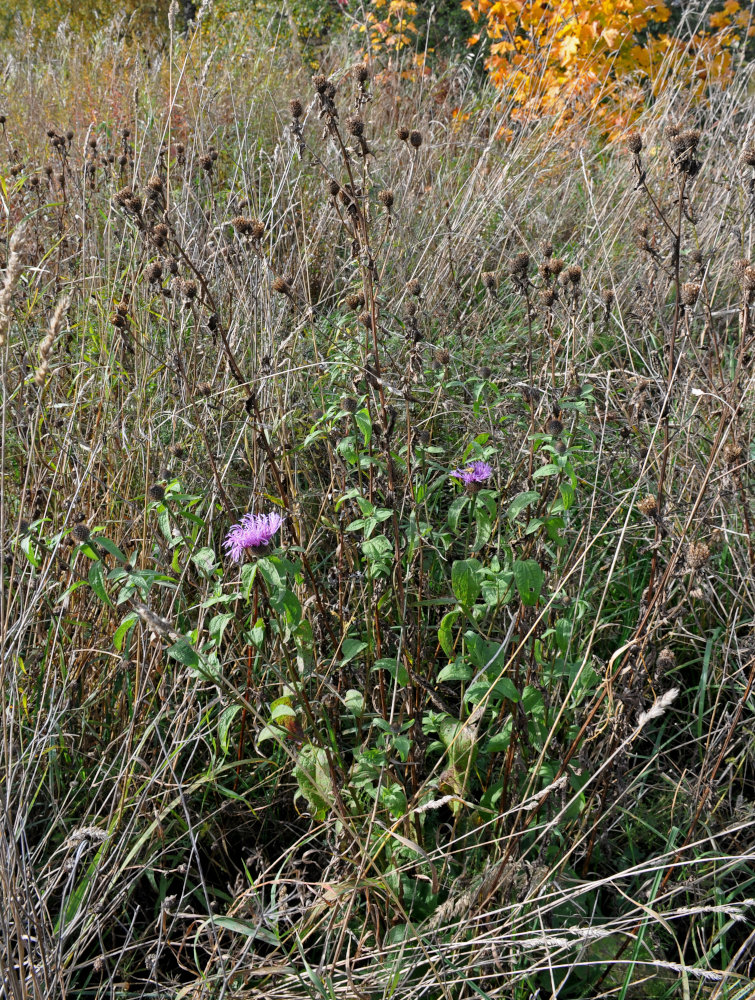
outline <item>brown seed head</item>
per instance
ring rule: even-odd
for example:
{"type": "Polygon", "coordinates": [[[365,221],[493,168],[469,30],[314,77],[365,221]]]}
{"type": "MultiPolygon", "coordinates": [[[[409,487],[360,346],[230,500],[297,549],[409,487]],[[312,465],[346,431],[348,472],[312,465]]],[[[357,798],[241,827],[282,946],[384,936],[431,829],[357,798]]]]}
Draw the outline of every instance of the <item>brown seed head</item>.
{"type": "Polygon", "coordinates": [[[627,138],[627,146],[630,151],[631,152],[636,155],[640,153],[643,147],[643,143],[641,135],[637,132],[632,132],[627,138]]]}
{"type": "Polygon", "coordinates": [[[547,434],[553,437],[558,437],[563,431],[564,427],[562,422],[558,418],[554,416],[547,421],[545,428],[547,434]]]}
{"type": "Polygon", "coordinates": [[[555,277],[557,277],[563,270],[565,266],[564,260],[560,258],[551,258],[547,264],[549,273],[555,277]]]}
{"type": "Polygon", "coordinates": [[[162,264],[158,261],[152,261],[145,269],[145,275],[150,283],[157,283],[162,279],[163,271],[162,264]]]}
{"type": "Polygon", "coordinates": [[[755,148],[751,147],[747,147],[742,151],[741,160],[744,165],[755,167],[755,148]]]}
{"type": "Polygon", "coordinates": [[[176,275],[179,269],[177,259],[170,254],[163,259],[163,268],[172,275],[176,275]]]}
{"type": "Polygon", "coordinates": [[[567,267],[566,274],[568,279],[572,284],[576,285],[580,283],[582,276],[582,268],[578,265],[574,264],[567,267]]]}
{"type": "Polygon", "coordinates": [[[551,307],[555,301],[556,297],[555,291],[549,287],[543,287],[539,293],[539,297],[542,304],[547,308],[551,307]]]}
{"type": "Polygon", "coordinates": [[[273,280],[272,287],[273,291],[280,294],[291,295],[291,289],[287,280],[280,275],[273,280]]]}
{"type": "Polygon", "coordinates": [[[657,668],[659,672],[664,673],[672,669],[676,666],[676,657],[672,650],[666,647],[659,652],[657,660],[657,668]]]}
{"type": "Polygon", "coordinates": [[[389,212],[394,203],[394,192],[390,189],[385,189],[379,192],[378,199],[389,212]]]}
{"type": "Polygon", "coordinates": [[[657,501],[655,496],[648,494],[639,500],[637,504],[637,509],[644,515],[648,517],[654,517],[657,512],[657,501]]]}
{"type": "Polygon", "coordinates": [[[148,493],[150,500],[157,502],[162,502],[165,497],[165,490],[163,486],[159,484],[153,484],[149,489],[148,493]]]}
{"type": "Polygon", "coordinates": [[[345,122],[345,126],[348,133],[354,136],[359,137],[364,134],[364,122],[358,115],[353,115],[346,118],[345,122]]]}
{"type": "Polygon", "coordinates": [[[321,94],[326,91],[329,82],[327,77],[322,74],[317,74],[312,78],[312,82],[317,92],[321,94]]]}
{"type": "Polygon", "coordinates": [[[366,83],[370,77],[369,69],[367,65],[363,63],[354,66],[353,71],[354,79],[360,84],[366,83]]]}
{"type": "Polygon", "coordinates": [[[484,287],[490,291],[495,291],[497,287],[497,281],[496,274],[491,271],[484,271],[481,276],[484,287]]]}
{"type": "Polygon", "coordinates": [[[341,191],[341,188],[338,182],[334,179],[330,179],[328,182],[328,191],[332,197],[337,197],[341,191]]]}
{"type": "Polygon", "coordinates": [[[290,100],[289,105],[290,112],[293,119],[297,120],[303,116],[303,106],[301,101],[297,98],[290,100]]]}
{"type": "Polygon", "coordinates": [[[147,186],[148,193],[151,197],[155,198],[162,194],[164,190],[164,184],[161,178],[157,175],[153,175],[148,181],[146,186],[147,186]]]}
{"type": "Polygon", "coordinates": [[[396,130],[396,135],[400,141],[406,142],[410,136],[410,130],[404,127],[398,127],[396,130]]]}
{"type": "Polygon", "coordinates": [[[413,148],[419,149],[423,141],[423,137],[420,131],[416,130],[412,130],[410,133],[409,138],[410,143],[413,148]]]}
{"type": "Polygon", "coordinates": [[[691,542],[688,547],[686,555],[687,566],[692,570],[695,571],[703,566],[707,561],[710,555],[709,546],[703,542],[691,542]]]}
{"type": "Polygon", "coordinates": [[[90,529],[83,523],[75,525],[71,533],[73,538],[80,543],[86,543],[90,538],[90,529]]]}
{"type": "Polygon", "coordinates": [[[691,282],[686,282],[681,285],[680,297],[682,304],[686,306],[691,306],[695,304],[700,293],[701,287],[699,284],[691,282]]]}
{"type": "Polygon", "coordinates": [[[434,356],[437,363],[441,365],[447,365],[450,361],[451,356],[449,350],[446,348],[438,348],[435,352],[434,356]]]}
{"type": "Polygon", "coordinates": [[[213,169],[213,157],[209,152],[204,154],[200,155],[198,161],[200,166],[204,171],[209,172],[213,169]]]}
{"type": "Polygon", "coordinates": [[[350,294],[346,296],[345,301],[348,308],[353,311],[357,309],[361,309],[365,302],[364,292],[360,291],[359,292],[350,294]]]}
{"type": "Polygon", "coordinates": [[[183,296],[187,302],[191,302],[196,297],[198,289],[197,284],[193,279],[183,279],[180,284],[180,289],[183,296]]]}
{"type": "Polygon", "coordinates": [[[408,280],[406,286],[406,290],[412,295],[417,296],[421,296],[422,288],[420,282],[415,278],[408,280]]]}
{"type": "Polygon", "coordinates": [[[742,445],[735,441],[730,441],[724,446],[723,453],[723,458],[728,466],[734,466],[740,463],[744,455],[744,449],[742,445]]]}

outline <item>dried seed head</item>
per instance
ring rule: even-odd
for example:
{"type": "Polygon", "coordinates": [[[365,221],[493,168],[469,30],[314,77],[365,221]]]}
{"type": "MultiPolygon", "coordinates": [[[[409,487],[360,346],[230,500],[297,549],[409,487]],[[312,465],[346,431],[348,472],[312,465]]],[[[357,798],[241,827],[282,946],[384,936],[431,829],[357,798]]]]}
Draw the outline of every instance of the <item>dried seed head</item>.
{"type": "Polygon", "coordinates": [[[689,568],[694,571],[702,567],[707,561],[710,555],[710,551],[708,545],[703,542],[691,542],[687,548],[686,561],[689,568]]]}
{"type": "Polygon", "coordinates": [[[251,235],[252,227],[252,221],[250,218],[242,216],[236,216],[231,220],[231,224],[237,233],[242,236],[251,235]]]}
{"type": "Polygon", "coordinates": [[[558,437],[563,432],[564,426],[562,422],[557,417],[553,416],[547,422],[545,428],[547,434],[553,437],[558,437]]]}
{"type": "Polygon", "coordinates": [[[701,287],[699,284],[691,282],[686,282],[681,285],[680,297],[682,304],[686,306],[691,306],[695,304],[700,293],[701,287]]]}
{"type": "Polygon", "coordinates": [[[390,189],[381,190],[378,196],[379,200],[387,210],[390,210],[394,203],[394,192],[390,189]]]}
{"type": "Polygon", "coordinates": [[[436,362],[441,365],[447,365],[450,361],[451,356],[449,350],[446,348],[437,348],[434,354],[434,357],[436,362]]]}
{"type": "Polygon", "coordinates": [[[497,287],[497,281],[495,273],[490,271],[482,272],[482,280],[484,287],[490,291],[495,291],[497,287]]]}
{"type": "Polygon", "coordinates": [[[346,118],[345,122],[345,126],[348,133],[354,136],[359,137],[364,134],[364,122],[358,115],[353,115],[346,118]]]}
{"type": "Polygon", "coordinates": [[[166,244],[169,233],[168,227],[163,223],[157,223],[152,227],[151,236],[153,242],[156,247],[161,248],[166,244]]]}
{"type": "Polygon", "coordinates": [[[164,184],[161,178],[157,175],[153,175],[148,181],[146,186],[150,197],[155,198],[162,194],[164,190],[164,184]]]}
{"type": "Polygon", "coordinates": [[[601,297],[607,309],[609,309],[615,300],[615,294],[613,289],[608,288],[604,288],[601,292],[601,297]]]}
{"type": "Polygon", "coordinates": [[[419,281],[415,278],[408,280],[406,285],[406,289],[411,295],[416,296],[420,296],[422,291],[422,287],[419,281]]]}
{"type": "Polygon", "coordinates": [[[574,264],[567,267],[566,274],[570,282],[575,285],[580,283],[582,276],[582,269],[578,265],[574,264]]]}
{"type": "Polygon", "coordinates": [[[412,300],[407,300],[404,305],[404,309],[407,316],[411,318],[415,316],[417,312],[417,306],[416,302],[412,300]]]}
{"type": "Polygon", "coordinates": [[[551,287],[543,287],[539,293],[539,297],[542,304],[547,308],[552,306],[556,299],[556,293],[551,287]]]}
{"type": "Polygon", "coordinates": [[[643,143],[641,135],[637,132],[632,132],[627,138],[627,146],[630,151],[631,152],[636,155],[640,153],[643,147],[643,143]]]}
{"type": "Polygon", "coordinates": [[[560,258],[552,258],[547,262],[548,271],[552,276],[557,277],[563,270],[565,266],[564,260],[560,258]]]}
{"type": "Polygon", "coordinates": [[[321,94],[325,93],[329,83],[328,78],[322,74],[317,74],[312,78],[312,82],[317,92],[321,94]]]}
{"type": "Polygon", "coordinates": [[[657,501],[655,496],[648,494],[639,500],[637,504],[637,508],[643,515],[651,518],[655,516],[657,512],[657,501]]]}
{"type": "Polygon", "coordinates": [[[71,532],[72,536],[77,542],[84,543],[88,542],[90,538],[90,531],[86,524],[81,523],[75,525],[71,532]]]}
{"type": "Polygon", "coordinates": [[[359,322],[366,328],[370,329],[372,324],[372,320],[370,312],[365,310],[360,313],[358,317],[359,322]]]}
{"type": "Polygon", "coordinates": [[[410,136],[410,130],[404,127],[398,127],[396,130],[396,135],[400,141],[406,142],[410,136]]]}
{"type": "Polygon", "coordinates": [[[560,456],[564,455],[567,450],[567,445],[562,439],[558,439],[553,446],[556,453],[560,456]]]}
{"type": "Polygon", "coordinates": [[[196,388],[199,395],[206,397],[206,398],[210,396],[212,392],[212,383],[204,381],[198,384],[196,388]]]}
{"type": "Polygon", "coordinates": [[[723,458],[728,466],[734,466],[740,463],[744,455],[744,449],[742,445],[735,441],[730,441],[724,446],[723,453],[723,458]]]}
{"type": "Polygon", "coordinates": [[[353,311],[357,309],[361,309],[365,302],[364,292],[360,291],[359,292],[350,294],[346,296],[345,301],[348,308],[353,311]]]}
{"type": "Polygon", "coordinates": [[[196,282],[192,279],[183,279],[180,283],[180,290],[186,302],[190,302],[196,297],[198,289],[196,282]]]}
{"type": "Polygon", "coordinates": [[[549,240],[544,240],[540,245],[540,250],[544,258],[548,259],[552,257],[554,249],[552,242],[549,240]]]}
{"type": "Polygon", "coordinates": [[[409,138],[410,143],[413,148],[417,149],[421,146],[423,141],[423,137],[420,131],[416,130],[412,130],[410,133],[409,138]]]}
{"type": "Polygon", "coordinates": [[[526,277],[529,268],[530,260],[530,255],[526,252],[520,252],[509,261],[508,268],[509,274],[514,277],[521,278],[526,277]]]}
{"type": "Polygon", "coordinates": [[[748,166],[755,167],[755,148],[751,147],[747,147],[742,151],[741,158],[742,163],[748,166]]]}
{"type": "Polygon", "coordinates": [[[489,380],[492,374],[492,370],[489,366],[485,365],[480,367],[479,372],[479,377],[484,380],[489,380]]]}
{"type": "Polygon", "coordinates": [[[162,502],[165,497],[165,490],[163,486],[159,484],[153,484],[149,489],[148,494],[150,499],[156,502],[162,502]]]}
{"type": "Polygon", "coordinates": [[[199,156],[198,161],[200,166],[204,171],[209,172],[213,169],[213,158],[210,153],[206,153],[199,156]]]}
{"type": "Polygon", "coordinates": [[[751,293],[755,288],[755,268],[749,266],[745,268],[742,282],[744,290],[751,293]]]}
{"type": "Polygon", "coordinates": [[[164,270],[173,275],[177,274],[179,269],[177,259],[171,255],[164,257],[162,262],[164,270]]]}
{"type": "Polygon", "coordinates": [[[289,107],[292,118],[297,120],[303,116],[303,107],[302,102],[298,99],[292,99],[289,103],[289,107]]]}
{"type": "Polygon", "coordinates": [[[341,400],[341,405],[344,410],[349,413],[355,413],[358,407],[357,400],[352,397],[343,397],[341,400]]]}
{"type": "Polygon", "coordinates": [[[360,84],[366,83],[370,77],[368,66],[363,63],[354,67],[353,71],[354,79],[360,84]]]}
{"type": "Polygon", "coordinates": [[[672,650],[666,647],[660,651],[656,662],[657,668],[660,673],[665,673],[676,666],[676,657],[672,650]]]}
{"type": "Polygon", "coordinates": [[[273,291],[280,294],[291,295],[291,290],[290,285],[286,279],[278,275],[273,281],[272,286],[273,291]]]}
{"type": "Polygon", "coordinates": [[[336,197],[340,194],[341,190],[340,184],[334,179],[330,179],[328,182],[328,189],[329,193],[332,197],[336,197]]]}
{"type": "Polygon", "coordinates": [[[162,279],[163,271],[162,264],[158,261],[152,261],[145,269],[145,275],[150,283],[158,283],[162,279]]]}

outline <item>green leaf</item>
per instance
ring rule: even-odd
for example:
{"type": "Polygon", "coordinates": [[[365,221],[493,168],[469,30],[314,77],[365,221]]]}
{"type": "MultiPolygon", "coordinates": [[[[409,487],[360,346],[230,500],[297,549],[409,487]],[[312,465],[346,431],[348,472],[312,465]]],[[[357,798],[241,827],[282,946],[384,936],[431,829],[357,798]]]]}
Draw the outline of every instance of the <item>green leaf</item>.
{"type": "Polygon", "coordinates": [[[241,706],[237,705],[233,705],[225,707],[219,716],[218,725],[218,739],[223,755],[227,754],[229,750],[230,731],[233,720],[240,710],[241,706]]]}
{"type": "Polygon", "coordinates": [[[562,618],[557,620],[555,627],[555,637],[557,645],[561,653],[566,653],[571,633],[571,621],[562,618]]]}
{"type": "Polygon", "coordinates": [[[363,715],[365,708],[365,702],[362,693],[354,689],[348,689],[344,696],[344,703],[346,707],[354,716],[359,717],[363,715]]]}
{"type": "Polygon", "coordinates": [[[539,492],[531,491],[519,493],[513,500],[508,507],[507,514],[508,519],[512,521],[528,506],[540,498],[539,492]]]}
{"type": "Polygon", "coordinates": [[[139,618],[137,612],[131,612],[124,617],[113,636],[113,644],[115,649],[120,652],[122,649],[127,635],[139,618]]]}
{"type": "Polygon", "coordinates": [[[280,942],[276,935],[272,932],[257,924],[248,921],[233,917],[225,916],[213,916],[212,921],[216,926],[226,930],[246,936],[252,939],[257,939],[269,945],[279,946],[280,942]]]}
{"type": "Polygon", "coordinates": [[[101,535],[95,537],[98,544],[122,563],[127,563],[128,561],[126,556],[112,541],[101,535]]]}
{"type": "Polygon", "coordinates": [[[536,470],[533,474],[533,479],[538,479],[556,474],[561,471],[557,465],[549,463],[536,470]]]}
{"type": "Polygon", "coordinates": [[[403,663],[399,662],[394,658],[381,658],[374,663],[373,670],[385,669],[393,678],[397,679],[399,686],[408,686],[410,678],[407,670],[403,663]]]}
{"type": "Polygon", "coordinates": [[[235,616],[231,613],[221,613],[213,617],[210,622],[208,628],[209,633],[216,646],[219,646],[222,640],[223,633],[229,622],[233,620],[235,616]]]}
{"type": "Polygon", "coordinates": [[[490,516],[487,510],[484,506],[478,504],[475,509],[476,532],[474,541],[472,547],[473,551],[479,551],[489,540],[492,533],[494,521],[490,516]]]}
{"type": "Polygon", "coordinates": [[[336,797],[332,784],[325,750],[311,745],[304,745],[301,749],[297,763],[293,770],[293,774],[299,786],[299,793],[304,797],[311,807],[316,819],[320,821],[324,820],[336,797]]]}
{"type": "Polygon", "coordinates": [[[455,681],[467,682],[473,677],[473,669],[459,657],[445,666],[439,673],[437,678],[438,682],[455,681]]]}
{"type": "Polygon", "coordinates": [[[217,565],[216,555],[213,549],[208,547],[202,547],[191,556],[191,560],[203,574],[209,577],[217,565]]]}
{"type": "Polygon", "coordinates": [[[440,645],[447,657],[451,658],[453,654],[453,644],[452,627],[454,622],[458,617],[461,611],[455,610],[444,615],[438,630],[438,638],[440,645]]]}
{"type": "Polygon", "coordinates": [[[521,600],[525,605],[534,606],[538,601],[544,581],[543,571],[535,560],[518,560],[514,562],[513,569],[516,584],[521,600]]]}
{"type": "Polygon", "coordinates": [[[383,559],[393,552],[393,546],[388,538],[383,535],[376,535],[376,536],[363,542],[361,547],[364,554],[371,561],[383,559]]]}
{"type": "Polygon", "coordinates": [[[457,599],[463,607],[468,608],[474,603],[481,591],[480,577],[481,565],[477,559],[470,559],[466,560],[457,560],[452,567],[452,588],[457,599]]]}
{"type": "Polygon", "coordinates": [[[467,505],[469,499],[465,496],[461,496],[454,500],[449,510],[447,521],[450,528],[453,532],[457,532],[459,519],[462,512],[467,505]]]}
{"type": "Polygon", "coordinates": [[[365,448],[369,445],[372,435],[372,425],[368,409],[364,408],[354,414],[355,422],[363,434],[365,448]]]}
{"type": "Polygon", "coordinates": [[[193,668],[200,668],[200,660],[197,652],[191,645],[188,639],[184,637],[167,649],[167,656],[186,666],[193,668]]]}
{"type": "Polygon", "coordinates": [[[349,662],[357,656],[368,647],[367,643],[363,641],[351,638],[345,638],[341,647],[342,659],[341,664],[342,666],[349,662]]]}
{"type": "Polygon", "coordinates": [[[96,595],[108,606],[114,607],[107,592],[105,584],[105,576],[102,563],[99,559],[91,565],[88,577],[89,584],[96,595]]]}

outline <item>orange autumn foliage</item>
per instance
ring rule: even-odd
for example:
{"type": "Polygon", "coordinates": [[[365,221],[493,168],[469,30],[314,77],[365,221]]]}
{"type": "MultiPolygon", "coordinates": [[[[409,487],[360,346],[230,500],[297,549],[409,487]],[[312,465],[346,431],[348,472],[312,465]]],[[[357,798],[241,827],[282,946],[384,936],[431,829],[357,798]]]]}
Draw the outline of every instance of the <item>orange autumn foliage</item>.
{"type": "Polygon", "coordinates": [[[462,0],[462,5],[481,29],[469,42],[474,45],[485,33],[490,42],[486,66],[495,84],[510,95],[514,105],[514,117],[520,121],[547,118],[557,127],[585,112],[611,134],[621,130],[634,118],[650,94],[656,94],[668,79],[683,80],[700,94],[711,82],[726,83],[732,71],[732,49],[744,36],[753,35],[750,13],[734,0],[727,0],[722,9],[709,17],[707,28],[686,41],[662,31],[672,12],[662,0],[462,0]]]}

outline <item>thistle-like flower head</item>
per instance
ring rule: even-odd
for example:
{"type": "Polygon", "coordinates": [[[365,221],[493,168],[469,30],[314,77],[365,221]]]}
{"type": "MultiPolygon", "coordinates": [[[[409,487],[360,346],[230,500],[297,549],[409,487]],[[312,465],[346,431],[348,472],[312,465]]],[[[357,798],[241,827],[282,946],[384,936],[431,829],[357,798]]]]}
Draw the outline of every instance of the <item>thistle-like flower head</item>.
{"type": "Polygon", "coordinates": [[[254,556],[262,555],[283,522],[282,516],[275,512],[268,514],[245,514],[239,523],[232,526],[227,535],[223,544],[231,558],[237,562],[241,562],[247,550],[254,556]]]}
{"type": "Polygon", "coordinates": [[[491,465],[485,461],[477,460],[470,463],[468,466],[454,470],[451,475],[459,480],[466,486],[473,484],[480,484],[485,482],[494,475],[491,465]]]}

